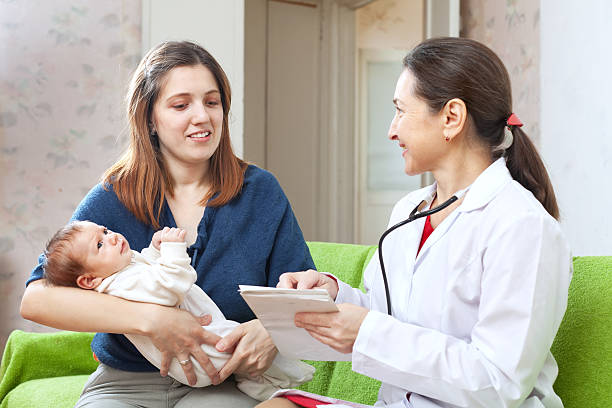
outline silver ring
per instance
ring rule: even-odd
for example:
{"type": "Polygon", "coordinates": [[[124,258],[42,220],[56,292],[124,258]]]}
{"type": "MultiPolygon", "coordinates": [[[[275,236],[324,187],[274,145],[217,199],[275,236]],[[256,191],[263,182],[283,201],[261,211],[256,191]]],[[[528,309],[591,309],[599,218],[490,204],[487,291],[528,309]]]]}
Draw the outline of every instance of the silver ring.
{"type": "Polygon", "coordinates": [[[188,359],[184,360],[180,360],[178,361],[180,365],[183,365],[184,366],[188,364],[189,362],[190,364],[190,360],[188,359]]]}

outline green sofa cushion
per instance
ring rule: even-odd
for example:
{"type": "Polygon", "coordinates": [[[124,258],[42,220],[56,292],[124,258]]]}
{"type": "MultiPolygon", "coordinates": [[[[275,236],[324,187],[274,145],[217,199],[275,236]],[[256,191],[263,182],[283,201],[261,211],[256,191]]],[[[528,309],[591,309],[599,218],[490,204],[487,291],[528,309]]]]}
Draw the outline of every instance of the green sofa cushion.
{"type": "Polygon", "coordinates": [[[0,400],[9,391],[19,384],[35,379],[53,377],[60,375],[72,375],[89,374],[95,370],[98,364],[94,359],[90,348],[90,344],[93,338],[93,333],[79,333],[66,331],[51,333],[29,333],[18,330],[14,330],[11,334],[5,348],[0,368],[0,400]]]}
{"type": "Polygon", "coordinates": [[[7,394],[0,405],[0,408],[19,407],[54,408],[64,408],[74,407],[80,395],[84,385],[90,375],[76,375],[74,376],[67,376],[36,379],[25,382],[19,385],[7,394]]]}
{"type": "Polygon", "coordinates": [[[566,408],[579,407],[612,407],[612,257],[576,257],[574,261],[574,273],[569,292],[568,308],[552,347],[552,352],[559,364],[559,375],[554,385],[555,391],[561,398],[566,408]]]}
{"type": "Polygon", "coordinates": [[[79,333],[66,331],[51,333],[29,333],[18,330],[14,330],[11,334],[5,348],[0,368],[0,408],[15,407],[72,407],[78,398],[85,380],[89,374],[95,370],[98,364],[93,358],[90,346],[93,337],[93,333],[79,333]],[[48,390],[51,394],[47,395],[48,390]]]}

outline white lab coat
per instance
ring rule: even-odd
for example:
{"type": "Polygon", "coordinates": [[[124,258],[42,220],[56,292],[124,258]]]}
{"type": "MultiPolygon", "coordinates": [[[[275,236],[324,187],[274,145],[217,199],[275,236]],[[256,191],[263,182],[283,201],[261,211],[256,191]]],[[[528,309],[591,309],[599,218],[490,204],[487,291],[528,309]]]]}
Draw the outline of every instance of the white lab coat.
{"type": "MultiPolygon", "coordinates": [[[[532,194],[511,178],[504,159],[499,159],[483,172],[472,185],[460,205],[432,233],[416,256],[425,220],[420,219],[396,230],[385,239],[383,253],[391,293],[393,318],[387,315],[384,289],[377,253],[371,260],[363,276],[367,295],[341,282],[336,303],[351,302],[371,309],[360,328],[352,353],[352,370],[383,381],[376,406],[427,408],[434,407],[562,407],[562,403],[552,388],[558,369],[550,348],[565,311],[572,268],[570,250],[557,221],[550,216],[532,194]],[[406,392],[413,393],[407,402],[406,392]]],[[[397,203],[392,212],[389,227],[404,219],[420,201],[432,196],[435,189],[434,185],[409,194],[397,203]]]]}

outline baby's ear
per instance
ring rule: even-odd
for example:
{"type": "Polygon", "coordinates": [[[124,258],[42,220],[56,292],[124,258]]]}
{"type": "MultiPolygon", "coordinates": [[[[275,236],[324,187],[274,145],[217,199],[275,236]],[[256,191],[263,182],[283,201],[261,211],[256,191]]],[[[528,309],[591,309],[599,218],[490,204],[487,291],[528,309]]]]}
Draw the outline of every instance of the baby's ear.
{"type": "Polygon", "coordinates": [[[97,277],[93,275],[88,274],[84,274],[79,276],[78,275],[76,282],[79,287],[83,289],[90,290],[94,289],[101,283],[103,279],[101,277],[97,277]]]}

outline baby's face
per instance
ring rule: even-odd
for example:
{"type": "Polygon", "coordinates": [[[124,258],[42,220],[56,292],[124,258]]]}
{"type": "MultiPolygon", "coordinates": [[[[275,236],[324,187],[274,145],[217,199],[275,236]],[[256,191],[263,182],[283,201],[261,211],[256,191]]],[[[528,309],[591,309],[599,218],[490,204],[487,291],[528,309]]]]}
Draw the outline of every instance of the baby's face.
{"type": "Polygon", "coordinates": [[[82,257],[85,266],[89,274],[96,277],[105,278],[117,272],[130,264],[132,255],[127,241],[121,234],[112,232],[104,227],[88,221],[78,222],[83,230],[74,237],[73,248],[77,254],[82,257]]]}

